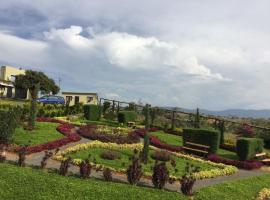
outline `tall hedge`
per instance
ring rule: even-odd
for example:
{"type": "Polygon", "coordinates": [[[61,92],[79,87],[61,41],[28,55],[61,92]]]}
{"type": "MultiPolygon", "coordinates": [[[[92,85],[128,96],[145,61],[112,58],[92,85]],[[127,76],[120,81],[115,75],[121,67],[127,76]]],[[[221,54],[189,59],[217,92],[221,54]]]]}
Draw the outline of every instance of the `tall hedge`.
{"type": "Polygon", "coordinates": [[[117,118],[118,116],[118,122],[121,123],[126,123],[130,121],[134,122],[135,120],[136,122],[137,117],[137,113],[134,111],[121,111],[120,113],[119,111],[117,118]]]}
{"type": "Polygon", "coordinates": [[[11,108],[7,110],[0,110],[0,143],[9,143],[12,141],[14,133],[15,133],[15,128],[17,127],[20,117],[21,113],[21,109],[17,108],[11,108]]]}
{"type": "Polygon", "coordinates": [[[256,138],[241,138],[237,140],[237,154],[240,160],[249,160],[253,159],[256,153],[260,153],[263,152],[263,146],[264,144],[262,139],[256,138]]]}
{"type": "Polygon", "coordinates": [[[183,129],[183,141],[185,146],[186,142],[190,142],[204,145],[209,146],[210,146],[210,152],[212,153],[216,153],[219,148],[220,142],[220,132],[215,130],[211,130],[194,128],[186,128],[188,129],[183,129]]]}
{"type": "Polygon", "coordinates": [[[97,105],[87,104],[83,106],[84,114],[84,116],[87,120],[96,121],[100,120],[101,116],[101,109],[99,105],[97,105]]]}

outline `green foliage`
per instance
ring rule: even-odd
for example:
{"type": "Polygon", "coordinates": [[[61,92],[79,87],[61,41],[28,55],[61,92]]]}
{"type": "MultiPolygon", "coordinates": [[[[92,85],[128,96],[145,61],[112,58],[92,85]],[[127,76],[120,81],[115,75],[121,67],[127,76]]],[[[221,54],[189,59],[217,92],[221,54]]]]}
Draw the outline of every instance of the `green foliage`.
{"type": "Polygon", "coordinates": [[[77,177],[63,177],[53,173],[48,173],[41,170],[34,169],[28,168],[30,167],[21,168],[8,164],[0,164],[0,189],[1,199],[15,199],[20,200],[24,199],[31,200],[67,200],[104,199],[112,199],[122,200],[127,199],[133,200],[137,199],[166,200],[180,200],[184,198],[178,194],[180,193],[161,190],[156,190],[151,188],[135,186],[131,186],[126,184],[113,182],[106,182],[102,180],[95,179],[83,180],[77,177]]]}
{"type": "Polygon", "coordinates": [[[263,150],[263,140],[258,138],[241,138],[237,140],[237,154],[240,160],[248,160],[253,159],[256,153],[261,153],[263,150]]]}
{"type": "Polygon", "coordinates": [[[37,110],[37,105],[36,101],[38,96],[38,92],[41,91],[47,93],[51,92],[54,94],[58,93],[59,89],[59,87],[55,84],[54,80],[46,76],[43,72],[39,72],[30,70],[26,70],[25,74],[17,75],[14,84],[16,88],[24,89],[29,90],[30,94],[31,94],[30,109],[28,123],[28,125],[32,127],[35,125],[35,121],[37,110]]]}
{"type": "Polygon", "coordinates": [[[103,108],[102,106],[103,110],[102,108],[103,116],[106,112],[110,107],[111,103],[109,101],[105,101],[103,104],[103,108]]]}
{"type": "Polygon", "coordinates": [[[191,142],[200,144],[210,146],[210,151],[211,153],[215,153],[218,151],[220,143],[220,132],[214,130],[206,129],[188,128],[183,130],[183,140],[184,144],[187,142],[191,142]]]}
{"type": "Polygon", "coordinates": [[[15,128],[16,128],[19,122],[20,117],[21,113],[21,109],[17,107],[15,108],[11,108],[7,110],[0,110],[0,142],[3,143],[10,143],[12,140],[15,132],[15,128]]]}
{"type": "Polygon", "coordinates": [[[121,123],[126,123],[130,121],[134,121],[132,122],[136,121],[137,117],[137,113],[134,111],[121,111],[120,113],[119,111],[117,118],[118,116],[118,122],[121,123]]]}
{"type": "Polygon", "coordinates": [[[101,109],[99,105],[98,105],[87,104],[83,106],[84,114],[84,116],[87,120],[91,120],[96,121],[100,120],[101,116],[101,109]]]}
{"type": "Polygon", "coordinates": [[[145,134],[144,139],[144,144],[142,152],[141,158],[144,164],[145,162],[145,165],[148,161],[149,146],[150,144],[150,138],[148,134],[145,134]]]}

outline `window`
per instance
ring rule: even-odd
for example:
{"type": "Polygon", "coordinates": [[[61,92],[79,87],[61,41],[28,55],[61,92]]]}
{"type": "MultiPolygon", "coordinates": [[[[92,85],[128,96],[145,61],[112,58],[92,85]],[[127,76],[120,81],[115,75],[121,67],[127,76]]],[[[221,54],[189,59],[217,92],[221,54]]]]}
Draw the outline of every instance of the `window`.
{"type": "Polygon", "coordinates": [[[92,100],[93,102],[93,97],[89,96],[87,96],[87,103],[91,102],[92,100]]]}
{"type": "Polygon", "coordinates": [[[71,96],[66,96],[66,102],[68,102],[72,101],[73,97],[71,96]]]}

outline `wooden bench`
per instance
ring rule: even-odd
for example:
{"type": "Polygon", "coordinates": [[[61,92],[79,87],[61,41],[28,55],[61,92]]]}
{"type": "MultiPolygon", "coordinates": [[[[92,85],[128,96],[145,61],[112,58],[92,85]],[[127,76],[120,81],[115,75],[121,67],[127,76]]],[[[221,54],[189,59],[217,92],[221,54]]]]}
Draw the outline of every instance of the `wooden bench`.
{"type": "Polygon", "coordinates": [[[266,154],[267,153],[264,152],[260,153],[255,154],[255,156],[253,157],[260,159],[261,159],[265,158],[266,154]]]}
{"type": "Polygon", "coordinates": [[[270,166],[270,159],[268,158],[266,159],[264,159],[262,160],[263,164],[268,165],[270,166]]]}
{"type": "Polygon", "coordinates": [[[194,143],[190,142],[186,142],[184,146],[183,147],[184,150],[190,152],[196,153],[205,156],[209,153],[210,149],[210,146],[194,143]]]}

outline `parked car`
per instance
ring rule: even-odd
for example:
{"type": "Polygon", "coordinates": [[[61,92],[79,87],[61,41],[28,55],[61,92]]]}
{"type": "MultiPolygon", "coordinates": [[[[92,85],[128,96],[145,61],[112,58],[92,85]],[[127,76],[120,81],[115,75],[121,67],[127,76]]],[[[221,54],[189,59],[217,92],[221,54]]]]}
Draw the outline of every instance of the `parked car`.
{"type": "Polygon", "coordinates": [[[45,104],[65,104],[65,99],[63,97],[59,96],[49,95],[45,95],[47,96],[43,96],[37,100],[39,102],[45,104]]]}

